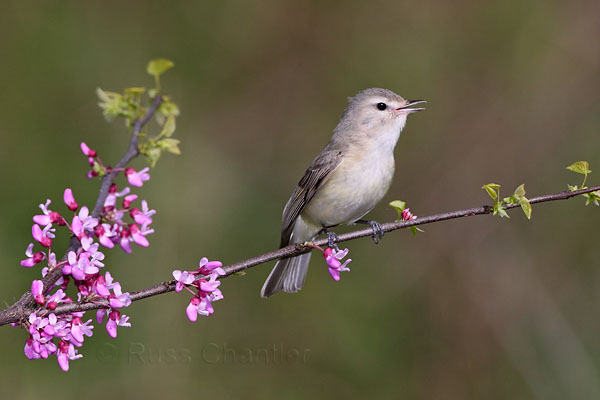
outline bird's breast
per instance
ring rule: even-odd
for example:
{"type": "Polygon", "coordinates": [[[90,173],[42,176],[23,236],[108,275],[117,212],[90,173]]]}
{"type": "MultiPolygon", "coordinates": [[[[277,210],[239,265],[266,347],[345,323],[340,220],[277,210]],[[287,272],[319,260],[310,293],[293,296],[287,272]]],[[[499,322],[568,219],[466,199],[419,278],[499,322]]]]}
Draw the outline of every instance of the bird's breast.
{"type": "Polygon", "coordinates": [[[374,152],[355,151],[345,154],[341,163],[331,174],[327,180],[316,193],[302,213],[303,217],[319,225],[330,226],[355,222],[374,208],[377,203],[383,198],[390,186],[394,172],[394,162],[393,153],[381,154],[374,152]]]}

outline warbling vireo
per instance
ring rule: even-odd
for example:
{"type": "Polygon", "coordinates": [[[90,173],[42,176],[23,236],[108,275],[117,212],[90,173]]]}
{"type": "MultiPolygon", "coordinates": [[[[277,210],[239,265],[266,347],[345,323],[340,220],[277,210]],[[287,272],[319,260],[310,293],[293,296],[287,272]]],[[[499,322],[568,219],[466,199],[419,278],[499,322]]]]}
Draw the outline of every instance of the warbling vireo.
{"type": "MultiPolygon", "coordinates": [[[[358,222],[370,223],[374,240],[383,235],[380,225],[373,221],[361,221],[362,217],[372,210],[389,189],[395,169],[393,151],[409,114],[424,108],[408,108],[416,104],[424,103],[424,100],[406,100],[388,89],[370,88],[360,92],[349,100],[349,104],[343,113],[330,141],[310,165],[284,208],[280,247],[313,240],[319,233],[337,225],[358,222]]],[[[299,291],[304,284],[311,254],[307,253],[295,257],[282,259],[278,261],[262,287],[261,296],[268,297],[281,290],[291,293],[299,291]]],[[[334,243],[335,234],[328,233],[330,244],[334,243]]]]}

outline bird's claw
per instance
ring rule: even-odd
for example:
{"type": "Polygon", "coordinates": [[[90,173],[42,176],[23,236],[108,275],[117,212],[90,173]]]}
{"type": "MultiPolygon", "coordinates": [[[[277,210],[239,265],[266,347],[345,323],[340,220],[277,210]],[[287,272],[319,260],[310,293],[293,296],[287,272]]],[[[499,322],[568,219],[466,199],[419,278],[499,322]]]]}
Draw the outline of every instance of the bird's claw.
{"type": "Polygon", "coordinates": [[[375,221],[369,221],[366,223],[368,223],[372,230],[372,238],[375,244],[378,244],[381,239],[383,238],[384,234],[381,224],[375,221]]]}
{"type": "Polygon", "coordinates": [[[334,232],[330,231],[326,231],[327,238],[328,242],[328,246],[331,248],[333,248],[337,251],[335,252],[339,252],[339,248],[336,243],[337,241],[338,243],[339,239],[338,235],[334,232]]]}

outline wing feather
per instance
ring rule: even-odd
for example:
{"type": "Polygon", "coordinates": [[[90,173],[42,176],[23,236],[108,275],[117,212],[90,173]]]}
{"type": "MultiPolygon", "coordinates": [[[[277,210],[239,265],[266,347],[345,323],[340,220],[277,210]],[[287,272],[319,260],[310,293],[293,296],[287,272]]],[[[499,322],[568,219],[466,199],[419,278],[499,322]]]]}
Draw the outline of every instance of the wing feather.
{"type": "Polygon", "coordinates": [[[288,245],[295,221],[318,190],[326,181],[329,176],[339,165],[342,159],[342,152],[338,150],[325,150],[316,157],[306,171],[292,195],[285,206],[283,214],[283,222],[281,236],[281,247],[288,245]]]}

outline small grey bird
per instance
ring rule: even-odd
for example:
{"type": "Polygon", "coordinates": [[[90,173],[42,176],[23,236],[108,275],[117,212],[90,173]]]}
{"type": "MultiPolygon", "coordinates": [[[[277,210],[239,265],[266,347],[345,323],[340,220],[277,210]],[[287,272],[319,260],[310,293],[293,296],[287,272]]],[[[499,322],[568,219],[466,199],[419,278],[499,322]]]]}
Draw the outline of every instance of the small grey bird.
{"type": "MultiPolygon", "coordinates": [[[[310,165],[284,208],[280,247],[284,247],[290,244],[311,241],[320,233],[338,225],[359,222],[369,223],[373,230],[373,239],[377,242],[376,234],[383,236],[380,225],[373,221],[361,221],[362,217],[372,210],[389,189],[395,169],[393,152],[408,115],[425,108],[408,108],[416,104],[425,103],[424,100],[407,100],[387,89],[369,88],[348,99],[349,103],[333,133],[331,140],[310,165]]],[[[311,254],[307,253],[298,256],[279,260],[264,283],[261,292],[261,297],[268,297],[279,291],[294,293],[301,289],[305,281],[311,254]]],[[[334,243],[335,234],[328,233],[330,244],[334,243]]]]}

